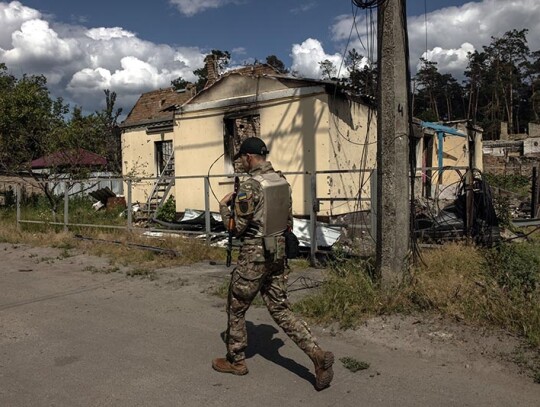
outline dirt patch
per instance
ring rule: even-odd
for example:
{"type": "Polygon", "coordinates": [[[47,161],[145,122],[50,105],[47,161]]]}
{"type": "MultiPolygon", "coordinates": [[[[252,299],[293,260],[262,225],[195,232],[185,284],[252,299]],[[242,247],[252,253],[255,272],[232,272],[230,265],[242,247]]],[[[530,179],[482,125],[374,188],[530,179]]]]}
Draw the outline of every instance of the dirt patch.
{"type": "MultiPolygon", "coordinates": [[[[347,342],[369,341],[392,350],[400,350],[416,354],[425,359],[443,360],[442,364],[459,365],[467,369],[486,371],[508,371],[529,377],[533,376],[540,363],[538,352],[528,349],[521,339],[501,330],[474,326],[433,315],[397,315],[371,318],[357,329],[342,331],[335,325],[325,327],[324,331],[347,342]]],[[[31,280],[32,273],[62,273],[107,274],[111,274],[115,279],[146,280],[148,284],[169,291],[182,290],[185,295],[203,293],[213,298],[216,307],[223,307],[226,300],[213,296],[213,292],[228,280],[232,267],[227,269],[223,263],[206,262],[188,266],[170,267],[152,270],[152,278],[132,272],[137,268],[132,266],[115,266],[109,258],[93,256],[79,252],[75,249],[60,249],[7,244],[0,244],[0,249],[4,270],[28,274],[31,280]]],[[[307,268],[291,271],[289,278],[291,298],[293,302],[308,294],[323,278],[323,270],[307,268]]],[[[20,321],[4,321],[0,341],[16,342],[29,333],[17,325],[20,321]]]]}

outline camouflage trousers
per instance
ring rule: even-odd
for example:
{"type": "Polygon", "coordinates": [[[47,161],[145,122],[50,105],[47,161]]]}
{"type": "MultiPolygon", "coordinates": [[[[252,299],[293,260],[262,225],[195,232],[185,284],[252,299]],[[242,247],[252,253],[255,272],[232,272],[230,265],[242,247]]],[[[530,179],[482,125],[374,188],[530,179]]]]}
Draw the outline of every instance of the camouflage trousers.
{"type": "Polygon", "coordinates": [[[256,295],[260,292],[269,312],[274,320],[293,341],[309,356],[319,347],[309,328],[305,322],[294,315],[291,309],[287,293],[287,276],[283,259],[275,261],[260,262],[261,257],[265,258],[262,246],[254,245],[244,245],[241,249],[237,266],[232,273],[227,306],[228,320],[228,325],[225,337],[227,348],[227,357],[232,363],[246,359],[244,352],[247,347],[247,335],[245,315],[256,295]]]}

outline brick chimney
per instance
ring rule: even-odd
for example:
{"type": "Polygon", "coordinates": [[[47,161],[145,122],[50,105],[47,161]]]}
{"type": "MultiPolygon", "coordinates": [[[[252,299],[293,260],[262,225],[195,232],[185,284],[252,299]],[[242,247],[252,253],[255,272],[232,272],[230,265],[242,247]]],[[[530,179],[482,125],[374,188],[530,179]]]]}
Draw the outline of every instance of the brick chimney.
{"type": "Polygon", "coordinates": [[[210,86],[211,85],[216,82],[219,77],[219,75],[216,56],[212,54],[206,56],[204,61],[206,66],[207,72],[207,81],[205,85],[205,88],[210,86]]]}

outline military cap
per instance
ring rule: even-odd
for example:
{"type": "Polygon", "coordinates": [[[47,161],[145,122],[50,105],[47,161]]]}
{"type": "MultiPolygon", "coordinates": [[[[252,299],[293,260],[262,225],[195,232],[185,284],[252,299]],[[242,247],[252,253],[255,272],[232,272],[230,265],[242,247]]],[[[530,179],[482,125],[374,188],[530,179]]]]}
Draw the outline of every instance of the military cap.
{"type": "Polygon", "coordinates": [[[233,159],[236,160],[242,155],[247,154],[268,155],[269,151],[266,145],[263,140],[257,137],[250,137],[245,139],[242,143],[238,152],[233,159]]]}

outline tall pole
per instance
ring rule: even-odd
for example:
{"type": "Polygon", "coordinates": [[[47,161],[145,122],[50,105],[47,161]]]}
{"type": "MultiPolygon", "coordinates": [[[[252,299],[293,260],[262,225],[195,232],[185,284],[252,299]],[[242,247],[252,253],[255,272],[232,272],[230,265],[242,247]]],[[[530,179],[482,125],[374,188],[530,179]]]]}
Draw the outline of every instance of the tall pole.
{"type": "Polygon", "coordinates": [[[402,280],[404,270],[408,267],[410,233],[409,182],[409,112],[407,74],[407,46],[405,0],[386,0],[378,7],[378,67],[379,71],[378,106],[377,169],[377,219],[376,264],[377,270],[384,284],[395,284],[402,280]]]}

